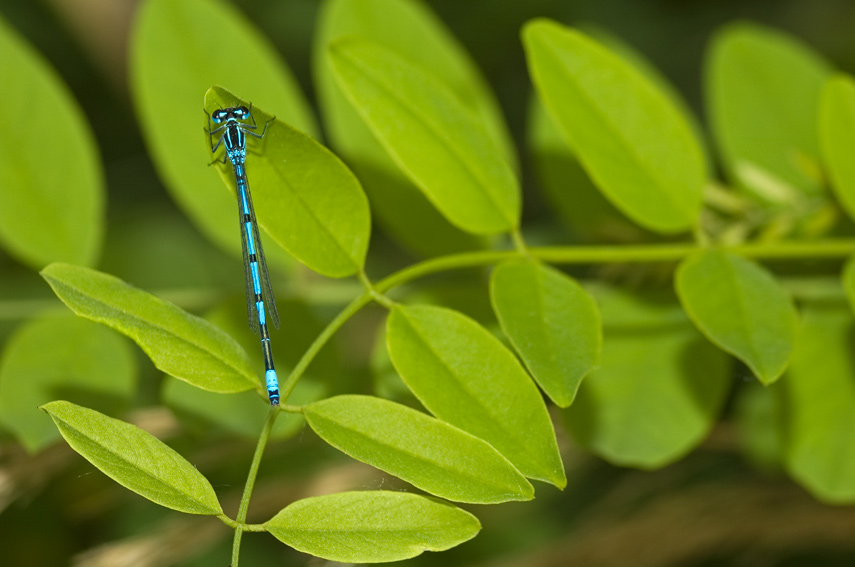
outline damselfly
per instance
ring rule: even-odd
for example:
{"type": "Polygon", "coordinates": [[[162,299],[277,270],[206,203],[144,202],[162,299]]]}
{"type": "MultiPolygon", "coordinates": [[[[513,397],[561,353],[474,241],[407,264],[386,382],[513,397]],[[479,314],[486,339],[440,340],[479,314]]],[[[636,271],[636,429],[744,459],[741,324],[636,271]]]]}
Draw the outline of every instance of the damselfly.
{"type": "Polygon", "coordinates": [[[246,134],[260,139],[264,137],[270,120],[268,120],[260,134],[255,131],[257,126],[250,109],[244,106],[218,109],[209,116],[209,126],[208,130],[211,152],[215,153],[222,143],[226,152],[221,162],[230,161],[234,170],[239,208],[243,258],[245,271],[247,307],[250,327],[255,333],[260,333],[265,369],[266,386],[271,405],[279,405],[279,391],[277,375],[274,366],[266,320],[268,314],[275,327],[279,329],[279,318],[275,303],[246,173],[246,134]],[[220,125],[212,130],[212,122],[220,125]],[[213,144],[213,138],[219,134],[217,142],[213,144]]]}

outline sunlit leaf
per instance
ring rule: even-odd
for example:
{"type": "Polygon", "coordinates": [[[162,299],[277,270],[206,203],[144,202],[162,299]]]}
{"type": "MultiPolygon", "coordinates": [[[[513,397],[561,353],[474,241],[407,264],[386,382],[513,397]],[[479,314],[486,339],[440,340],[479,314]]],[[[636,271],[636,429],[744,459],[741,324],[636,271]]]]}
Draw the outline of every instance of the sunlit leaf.
{"type": "Polygon", "coordinates": [[[205,320],[186,313],[174,305],[129,285],[118,278],[86,268],[56,263],[47,267],[41,273],[60,299],[79,315],[111,327],[134,340],[148,355],[158,369],[203,389],[215,392],[237,392],[260,387],[258,377],[253,371],[247,354],[231,337],[205,320]]]}
{"type": "Polygon", "coordinates": [[[364,39],[344,38],[332,43],[329,54],[333,72],[342,88],[380,142],[400,167],[452,224],[474,234],[491,234],[508,231],[519,225],[520,197],[518,184],[512,169],[484,126],[448,87],[410,61],[384,46],[364,39]]]}
{"type": "Polygon", "coordinates": [[[443,422],[400,404],[368,396],[345,395],[331,398],[305,406],[304,413],[310,426],[326,442],[351,456],[396,476],[432,494],[454,501],[487,504],[534,498],[533,488],[509,461],[486,442],[443,422]]]}
{"type": "Polygon", "coordinates": [[[705,177],[703,153],[686,119],[651,81],[627,63],[584,34],[551,21],[540,19],[527,23],[522,34],[531,76],[545,106],[577,154],[588,174],[606,196],[625,214],[644,227],[658,232],[671,233],[687,230],[697,221],[705,177]]]}
{"type": "Polygon", "coordinates": [[[362,491],[326,495],[295,501],[263,525],[276,538],[299,551],[333,561],[345,563],[368,563],[398,561],[419,555],[424,551],[443,551],[471,539],[480,531],[480,523],[473,515],[449,504],[414,494],[385,491],[362,491]]]}
{"type": "MultiPolygon", "coordinates": [[[[252,112],[257,124],[268,124],[263,140],[255,140],[265,150],[258,155],[250,155],[247,159],[247,170],[256,212],[261,220],[261,211],[266,211],[268,221],[259,220],[273,239],[311,269],[328,276],[339,277],[351,275],[362,267],[367,250],[370,231],[370,214],[367,200],[357,179],[339,159],[322,145],[309,136],[270,115],[258,106],[253,106],[252,112]]],[[[205,106],[209,111],[248,104],[222,87],[214,86],[205,94],[205,106]]],[[[218,167],[224,181],[235,191],[235,180],[232,166],[228,161],[218,167]]]]}
{"type": "Polygon", "coordinates": [[[70,446],[105,474],[123,486],[160,505],[186,513],[208,515],[215,515],[223,513],[212,486],[200,472],[180,455],[155,437],[138,427],[66,401],[54,401],[40,407],[50,416],[70,446]]]}
{"type": "Polygon", "coordinates": [[[473,320],[453,310],[425,305],[395,305],[387,322],[387,342],[392,362],[409,388],[429,411],[439,418],[491,443],[527,477],[549,482],[561,488],[567,484],[552,425],[540,392],[512,353],[495,337],[473,320]]]}
{"type": "Polygon", "coordinates": [[[718,250],[705,250],[691,256],[681,263],[676,275],[676,288],[682,304],[693,321],[710,340],[748,365],[761,382],[768,384],[778,379],[785,369],[794,348],[798,323],[798,316],[790,298],[770,273],[758,265],[733,254],[718,250]]]}
{"type": "MultiPolygon", "coordinates": [[[[240,255],[240,240],[237,236],[236,205],[233,197],[224,191],[215,169],[206,165],[213,160],[201,140],[205,120],[202,107],[202,97],[211,85],[223,85],[304,132],[316,137],[317,131],[310,109],[296,81],[282,59],[260,30],[256,29],[229,3],[218,0],[148,0],[139,4],[130,43],[129,76],[131,93],[148,150],[163,182],[181,208],[207,236],[224,248],[240,255]]],[[[262,225],[272,224],[275,217],[263,209],[256,212],[262,225]]],[[[277,261],[276,248],[267,249],[268,260],[277,261]]]]}
{"type": "Polygon", "coordinates": [[[504,331],[538,383],[556,404],[565,408],[572,403],[581,380],[597,363],[602,340],[599,313],[593,300],[581,286],[569,277],[549,267],[525,260],[513,260],[501,264],[493,271],[490,288],[494,309],[504,331]]]}

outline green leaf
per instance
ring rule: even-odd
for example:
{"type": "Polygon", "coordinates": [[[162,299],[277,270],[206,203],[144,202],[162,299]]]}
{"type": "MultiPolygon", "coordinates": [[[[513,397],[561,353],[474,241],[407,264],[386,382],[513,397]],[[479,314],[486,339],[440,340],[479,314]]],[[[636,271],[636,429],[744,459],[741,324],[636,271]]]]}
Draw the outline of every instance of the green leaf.
{"type": "Polygon", "coordinates": [[[694,254],[682,262],[677,270],[675,284],[682,305],[696,326],[715,344],[743,361],[763,384],[769,384],[777,380],[786,368],[794,347],[798,322],[798,316],[792,301],[770,273],[758,265],[733,254],[718,250],[704,250],[694,254]]]}
{"type": "Polygon", "coordinates": [[[567,484],[552,425],[541,394],[513,354],[495,337],[473,320],[453,310],[431,306],[411,306],[395,305],[387,321],[387,344],[392,362],[409,388],[429,411],[439,418],[488,442],[506,457],[527,477],[549,482],[561,488],[567,484]]]}
{"type": "Polygon", "coordinates": [[[602,341],[600,319],[596,304],[587,292],[573,279],[556,270],[529,260],[510,260],[498,265],[492,274],[490,292],[495,312],[506,334],[537,382],[555,403],[565,408],[572,403],[582,379],[596,365],[602,341]]]}
{"type": "Polygon", "coordinates": [[[72,448],[105,474],[126,488],[162,506],[190,514],[215,515],[223,513],[212,486],[202,474],[179,454],[151,434],[131,424],[104,415],[93,410],[64,401],[54,401],[40,407],[50,416],[62,435],[72,448]]]}
{"type": "Polygon", "coordinates": [[[852,357],[852,349],[855,327],[852,313],[841,306],[808,303],[803,312],[799,343],[788,372],[779,384],[784,391],[786,415],[785,458],[788,472],[815,496],[825,502],[836,504],[855,504],[855,374],[855,364],[852,357]]]}
{"type": "MultiPolygon", "coordinates": [[[[228,3],[217,0],[150,0],[141,4],[136,16],[131,41],[129,70],[131,93],[147,146],[161,179],[180,207],[207,236],[223,248],[240,256],[240,240],[237,236],[236,205],[233,197],[221,189],[216,169],[206,166],[212,161],[208,148],[201,143],[203,122],[202,97],[211,84],[222,84],[275,114],[278,118],[311,135],[316,135],[317,131],[310,109],[290,71],[262,32],[254,27],[228,3]]],[[[274,217],[263,210],[257,210],[259,221],[267,226],[274,217]]],[[[276,249],[267,250],[268,260],[277,261],[276,249]]]]}
{"type": "Polygon", "coordinates": [[[520,213],[520,196],[518,183],[510,166],[483,124],[448,87],[413,63],[388,48],[370,41],[356,38],[346,38],[335,41],[328,50],[334,75],[345,92],[381,143],[400,167],[451,223],[466,231],[477,234],[491,234],[509,231],[518,226],[520,213]]]}
{"type": "Polygon", "coordinates": [[[93,136],[77,103],[55,72],[39,54],[0,19],[0,74],[3,78],[4,107],[16,111],[0,113],[0,131],[7,133],[0,139],[0,242],[10,254],[36,270],[53,261],[64,261],[89,265],[94,263],[100,253],[104,229],[104,182],[102,168],[93,136]]]}
{"type": "Polygon", "coordinates": [[[568,429],[580,444],[614,464],[650,469],[661,467],[677,460],[703,440],[714,424],[730,383],[729,357],[706,341],[694,328],[673,298],[636,297],[609,287],[593,290],[603,317],[604,339],[599,367],[585,379],[572,406],[564,414],[568,429]]]}
{"type": "MultiPolygon", "coordinates": [[[[260,129],[267,122],[268,128],[263,140],[255,140],[265,151],[248,157],[247,163],[253,200],[259,221],[275,241],[311,269],[331,277],[350,276],[364,265],[370,232],[370,214],[367,200],[357,179],[337,157],[314,139],[273,117],[258,106],[253,106],[253,115],[260,129]]],[[[208,111],[241,105],[250,105],[222,87],[214,86],[205,94],[205,107],[208,111]]],[[[234,193],[236,189],[232,165],[228,162],[218,167],[222,178],[234,193]]]]}
{"type": "Polygon", "coordinates": [[[360,36],[378,42],[411,60],[440,80],[480,117],[510,163],[516,164],[515,151],[497,103],[476,66],[464,49],[426,5],[419,2],[394,0],[370,0],[357,2],[332,0],[323,3],[315,33],[313,68],[316,88],[327,132],[333,146],[359,177],[369,196],[376,219],[399,243],[421,255],[439,255],[485,247],[484,239],[461,231],[448,222],[396,165],[371,132],[336,83],[329,65],[327,47],[333,41],[345,36],[360,36]]]}
{"type": "Polygon", "coordinates": [[[523,39],[531,75],[541,98],[570,145],[577,151],[580,162],[603,193],[625,214],[644,227],[661,233],[673,233],[687,230],[696,223],[701,205],[702,188],[705,182],[705,168],[702,150],[685,118],[665,94],[637,70],[584,34],[545,19],[537,19],[525,25],[523,39]]]}
{"type": "Polygon", "coordinates": [[[749,23],[737,23],[724,28],[718,32],[711,45],[706,64],[706,86],[708,113],[724,167],[731,180],[768,202],[777,203],[793,202],[801,192],[816,193],[821,190],[822,181],[819,168],[819,149],[816,122],[820,91],[831,71],[828,65],[811,50],[793,38],[780,32],[749,23]]]}
{"type": "Polygon", "coordinates": [[[537,97],[531,97],[528,115],[528,136],[539,187],[543,192],[551,210],[563,223],[567,231],[574,240],[596,243],[607,241],[636,242],[649,239],[651,235],[629,219],[600,192],[588,176],[568,142],[537,97]]]}
{"type": "Polygon", "coordinates": [[[414,494],[386,491],[365,491],[333,494],[303,499],[292,503],[263,525],[267,531],[284,543],[302,552],[333,561],[345,563],[369,563],[398,561],[419,555],[424,551],[444,551],[471,539],[480,531],[480,524],[475,516],[449,504],[414,494]]]}
{"type": "Polygon", "coordinates": [[[511,463],[486,442],[443,422],[396,403],[369,396],[345,395],[327,399],[304,407],[304,414],[311,428],[328,443],[356,459],[369,464],[398,477],[429,493],[454,501],[485,504],[499,503],[514,500],[530,500],[534,494],[533,488],[511,463]]]}
{"type": "Polygon", "coordinates": [[[78,315],[106,325],[129,337],[143,349],[159,370],[208,391],[225,393],[242,391],[254,388],[261,391],[261,386],[245,351],[226,333],[206,321],[185,312],[174,305],[129,285],[117,278],[91,269],[56,263],[48,266],[41,273],[60,299],[78,315]]]}
{"type": "Polygon", "coordinates": [[[823,158],[829,174],[832,188],[844,209],[851,218],[855,218],[855,164],[851,158],[855,153],[855,82],[849,75],[837,75],[827,81],[822,91],[819,109],[819,135],[823,158]]]}
{"type": "Polygon", "coordinates": [[[76,317],[65,311],[61,316],[49,313],[30,320],[16,330],[5,346],[0,364],[0,423],[15,435],[30,453],[35,453],[58,439],[57,431],[36,409],[39,405],[59,396],[98,400],[115,408],[130,398],[136,381],[136,362],[129,343],[111,330],[76,317]]]}

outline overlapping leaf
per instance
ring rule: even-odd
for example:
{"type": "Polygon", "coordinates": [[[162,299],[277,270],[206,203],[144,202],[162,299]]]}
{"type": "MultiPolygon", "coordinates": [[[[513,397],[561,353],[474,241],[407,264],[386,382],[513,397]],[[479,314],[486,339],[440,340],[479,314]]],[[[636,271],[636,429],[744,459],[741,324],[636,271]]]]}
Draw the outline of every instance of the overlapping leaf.
{"type": "Polygon", "coordinates": [[[645,468],[657,468],[677,460],[703,440],[714,424],[725,397],[731,378],[727,355],[708,343],[693,327],[673,297],[649,297],[633,295],[611,288],[595,288],[594,293],[603,316],[604,340],[599,366],[585,379],[572,406],[564,411],[567,425],[577,442],[617,465],[645,468]]]}
{"type": "Polygon", "coordinates": [[[533,488],[509,461],[486,442],[443,422],[402,405],[370,396],[344,395],[313,403],[303,409],[309,426],[326,442],[351,456],[405,480],[427,492],[454,501],[486,504],[533,499],[533,488]]]}
{"type": "Polygon", "coordinates": [[[385,149],[451,223],[466,231],[477,234],[490,234],[509,231],[518,225],[520,212],[519,186],[513,171],[484,125],[449,88],[412,62],[381,45],[365,39],[343,38],[330,45],[329,56],[333,71],[340,85],[385,149]]]}
{"type": "Polygon", "coordinates": [[[392,362],[407,385],[427,409],[437,417],[489,442],[514,464],[527,477],[543,480],[562,488],[567,484],[551,421],[540,393],[515,357],[500,341],[471,319],[453,310],[425,305],[417,306],[395,305],[387,322],[387,342],[392,362]]]}
{"type": "Polygon", "coordinates": [[[581,286],[572,279],[554,269],[526,260],[514,260],[498,265],[492,274],[490,291],[494,309],[505,333],[542,389],[561,407],[567,407],[572,403],[581,380],[594,366],[598,360],[602,337],[599,314],[594,301],[581,286]]]}
{"type": "Polygon", "coordinates": [[[425,551],[443,551],[471,539],[480,529],[480,524],[474,516],[449,504],[414,494],[385,491],[365,491],[333,494],[299,500],[289,505],[264,524],[265,529],[281,541],[300,551],[329,560],[345,563],[369,563],[398,561],[416,556],[425,551]]]}
{"type": "Polygon", "coordinates": [[[679,267],[676,276],[676,288],[682,304],[698,328],[716,344],[748,365],[762,383],[769,384],[778,379],[785,369],[794,348],[798,323],[798,316],[791,300],[769,272],[758,265],[735,255],[717,250],[705,250],[687,258],[679,267]]]}
{"type": "Polygon", "coordinates": [[[205,390],[222,393],[243,391],[253,388],[260,389],[260,384],[246,353],[230,336],[206,321],[185,312],[174,305],[129,285],[117,278],[91,269],[63,264],[52,264],[40,272],[59,298],[79,315],[111,327],[131,338],[146,352],[158,369],[205,390]]]}
{"type": "Polygon", "coordinates": [[[396,165],[337,85],[329,65],[327,48],[331,42],[348,35],[369,38],[404,56],[443,82],[479,117],[511,163],[516,163],[515,151],[496,102],[486,82],[465,50],[426,5],[412,0],[331,0],[323,3],[315,33],[316,39],[313,56],[313,73],[326,130],[337,153],[342,156],[357,175],[368,193],[376,219],[400,243],[419,254],[436,255],[463,251],[485,246],[485,239],[464,232],[450,224],[396,165]]]}
{"type": "Polygon", "coordinates": [[[687,230],[696,222],[700,210],[702,189],[705,182],[705,165],[701,148],[684,116],[646,77],[586,35],[542,18],[525,25],[523,36],[530,72],[536,87],[550,114],[577,153],[588,174],[609,199],[625,214],[644,227],[658,232],[671,233],[687,230]]]}

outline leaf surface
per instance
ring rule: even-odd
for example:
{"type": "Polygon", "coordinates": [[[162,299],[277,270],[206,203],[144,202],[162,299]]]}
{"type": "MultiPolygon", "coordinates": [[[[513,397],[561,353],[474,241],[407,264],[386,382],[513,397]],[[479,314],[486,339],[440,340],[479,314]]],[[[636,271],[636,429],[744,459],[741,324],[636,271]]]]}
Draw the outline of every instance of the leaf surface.
{"type": "Polygon", "coordinates": [[[623,60],[583,33],[544,19],[537,19],[525,25],[523,39],[530,72],[541,99],[564,135],[577,153],[580,161],[591,178],[616,207],[643,227],[662,233],[683,232],[695,224],[700,210],[702,189],[706,180],[703,152],[684,116],[652,82],[623,60]]]}
{"type": "Polygon", "coordinates": [[[701,442],[713,426],[724,401],[731,378],[729,360],[726,354],[708,343],[693,326],[672,297],[650,297],[607,287],[593,289],[603,317],[604,338],[599,367],[585,379],[572,406],[564,411],[567,427],[577,442],[614,464],[650,469],[658,468],[677,460],[701,442]]]}
{"type": "Polygon", "coordinates": [[[34,269],[40,269],[54,260],[89,265],[95,262],[100,253],[104,230],[104,181],[102,167],[93,136],[77,103],[55,72],[41,56],[4,22],[0,20],[0,74],[3,84],[4,106],[14,110],[0,114],[0,159],[0,244],[11,254],[34,269]]]}
{"type": "Polygon", "coordinates": [[[823,158],[830,176],[830,184],[842,206],[850,218],[855,218],[855,164],[851,158],[855,153],[855,82],[849,75],[836,75],[827,81],[822,91],[819,112],[819,134],[823,158]]]}
{"type": "Polygon", "coordinates": [[[594,300],[575,280],[552,268],[527,260],[511,260],[498,265],[492,273],[490,291],[494,309],[504,331],[539,385],[555,403],[562,407],[570,406],[583,377],[597,364],[602,341],[602,333],[599,314],[594,300]]]}
{"type": "Polygon", "coordinates": [[[855,321],[850,311],[840,306],[807,303],[804,310],[799,343],[788,371],[780,384],[784,392],[786,412],[785,461],[788,472],[815,496],[824,502],[836,504],[855,504],[855,374],[855,363],[852,358],[853,338],[855,334],[855,321]]]}
{"type": "Polygon", "coordinates": [[[476,234],[491,234],[510,231],[518,225],[520,212],[519,186],[513,171],[482,123],[448,87],[412,62],[379,44],[360,38],[343,38],[331,44],[329,54],[333,72],[340,85],[374,134],[400,167],[451,223],[466,231],[476,234]]]}
{"type": "Polygon", "coordinates": [[[225,393],[261,388],[257,375],[253,371],[248,355],[229,335],[205,320],[187,313],[176,306],[148,293],[131,286],[117,278],[91,269],[59,263],[46,267],[41,273],[60,299],[78,315],[106,325],[129,337],[143,349],[158,369],[204,390],[225,393]]]}
{"type": "Polygon", "coordinates": [[[718,250],[705,250],[691,256],[681,263],[676,274],[676,288],[682,304],[695,324],[711,341],[747,364],[762,383],[769,384],[777,380],[785,369],[794,348],[798,323],[798,316],[792,301],[770,273],[758,265],[733,254],[718,250]]]}
{"type": "Polygon", "coordinates": [[[549,482],[561,488],[567,484],[552,425],[540,392],[512,353],[497,339],[472,319],[450,309],[424,305],[405,306],[396,304],[387,320],[387,344],[393,364],[409,388],[429,411],[439,418],[490,443],[506,457],[527,477],[549,482]]]}
{"type": "Polygon", "coordinates": [[[345,395],[331,398],[305,406],[304,413],[308,423],[317,434],[328,443],[356,459],[369,464],[396,476],[431,494],[454,501],[487,504],[534,498],[533,488],[508,460],[486,442],[443,422],[405,406],[370,396],[345,395]]]}
{"type": "Polygon", "coordinates": [[[299,500],[286,507],[264,525],[268,532],[284,543],[300,551],[328,560],[345,563],[368,563],[398,561],[419,555],[424,551],[443,551],[473,538],[480,530],[480,523],[472,514],[444,502],[409,493],[385,491],[365,491],[333,494],[299,500]]]}
{"type": "Polygon", "coordinates": [[[52,419],[69,445],[97,468],[123,486],[160,505],[189,514],[216,515],[223,513],[212,486],[200,472],[180,455],[155,437],[134,425],[108,417],[96,411],[64,401],[53,401],[41,407],[52,419]]]}
{"type": "Polygon", "coordinates": [[[731,180],[752,192],[766,202],[781,203],[791,202],[803,193],[818,193],[822,183],[819,167],[819,148],[816,124],[820,92],[831,71],[827,63],[808,47],[782,32],[743,22],[722,28],[713,39],[706,62],[706,97],[711,125],[726,172],[731,180]]]}
{"type": "MultiPolygon", "coordinates": [[[[248,156],[246,167],[255,208],[259,221],[275,241],[308,267],[324,275],[335,277],[350,276],[364,265],[370,232],[370,214],[367,200],[357,179],[337,157],[314,139],[265,112],[261,107],[253,106],[252,112],[260,130],[269,125],[262,140],[246,136],[260,150],[258,154],[248,156]],[[262,210],[270,220],[265,223],[260,219],[262,210]]],[[[210,111],[249,104],[222,87],[214,86],[205,94],[205,108],[210,111]]],[[[234,171],[230,162],[218,166],[222,178],[232,191],[236,192],[234,171]]]]}

